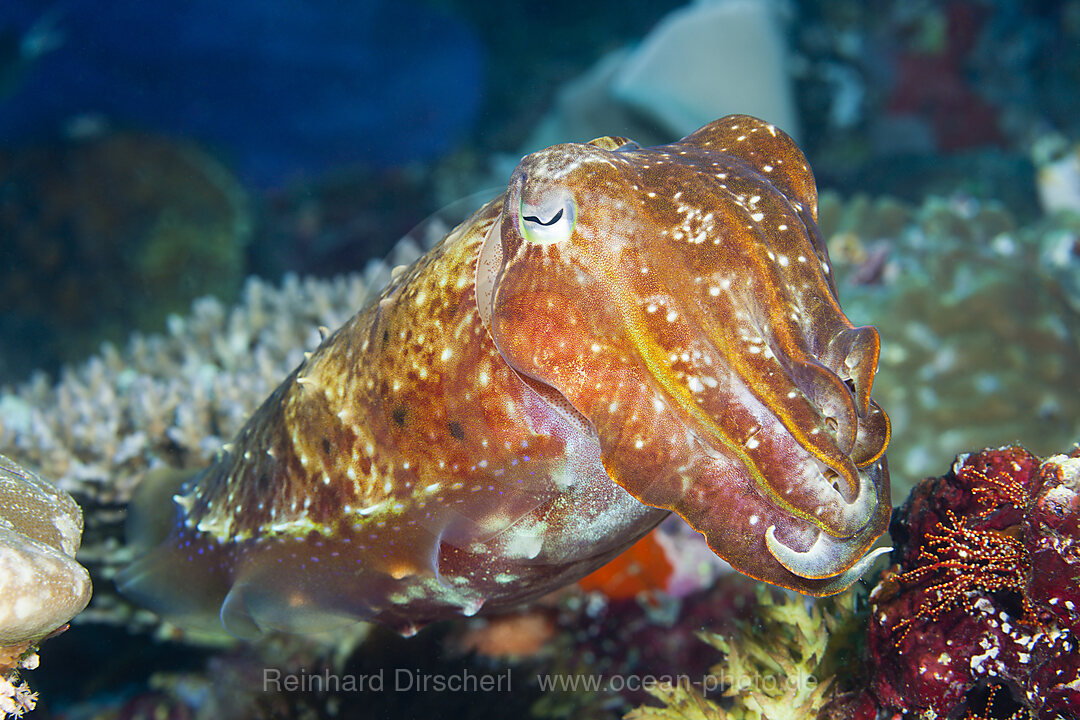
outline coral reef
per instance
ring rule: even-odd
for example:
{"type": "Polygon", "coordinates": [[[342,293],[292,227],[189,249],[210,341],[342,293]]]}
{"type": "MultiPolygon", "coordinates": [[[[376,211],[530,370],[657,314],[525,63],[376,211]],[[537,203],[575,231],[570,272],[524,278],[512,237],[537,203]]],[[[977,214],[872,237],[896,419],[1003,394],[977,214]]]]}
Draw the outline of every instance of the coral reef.
{"type": "Polygon", "coordinates": [[[629,549],[578,582],[579,587],[588,592],[599,592],[610,600],[639,599],[648,594],[664,594],[680,598],[710,587],[721,574],[733,572],[731,566],[712,552],[702,535],[690,528],[681,518],[671,516],[629,549]]]}
{"type": "Polygon", "coordinates": [[[826,192],[821,197],[820,226],[836,270],[841,299],[855,322],[872,320],[882,334],[882,353],[874,393],[894,424],[889,460],[897,480],[893,483],[893,502],[901,502],[910,489],[901,479],[926,477],[968,448],[1007,443],[1022,438],[1034,452],[1047,455],[1080,437],[1080,355],[1080,315],[1067,303],[1076,275],[1074,241],[1080,231],[1080,215],[1060,214],[1023,226],[1001,204],[962,197],[930,198],[916,208],[894,200],[857,197],[844,201],[826,192]]]}
{"type": "Polygon", "coordinates": [[[756,583],[734,572],[720,578],[714,585],[678,598],[656,589],[631,598],[609,598],[600,591],[585,593],[566,591],[558,605],[555,620],[557,635],[540,659],[537,674],[568,680],[565,684],[551,685],[533,708],[533,715],[540,718],[607,718],[626,712],[650,699],[643,686],[645,679],[674,679],[678,674],[701,681],[717,658],[716,650],[697,638],[698,629],[705,627],[720,633],[732,631],[736,619],[753,619],[756,606],[756,583]],[[641,682],[628,686],[627,679],[641,682]]]}
{"type": "Polygon", "coordinates": [[[894,518],[891,530],[896,546],[894,566],[887,571],[871,595],[873,618],[869,629],[870,691],[879,707],[929,717],[985,716],[990,704],[995,712],[1042,718],[1075,717],[1080,711],[1080,567],[1080,450],[1041,461],[1020,447],[1008,447],[959,457],[949,474],[923,481],[894,518]]]}
{"type": "Polygon", "coordinates": [[[555,625],[551,609],[541,605],[521,611],[487,618],[476,618],[462,635],[459,642],[461,648],[485,657],[506,660],[518,660],[537,656],[547,648],[555,636],[555,625]]]}
{"type": "Polygon", "coordinates": [[[966,185],[977,197],[1007,200],[1011,208],[1037,210],[1031,180],[1031,166],[1021,161],[1033,136],[1052,128],[1076,140],[1079,130],[1076,94],[1061,91],[1076,84],[1080,14],[1074,2],[1035,4],[1009,0],[986,3],[961,0],[862,3],[857,0],[810,0],[799,4],[799,16],[792,33],[800,114],[806,124],[807,152],[824,185],[852,192],[899,194],[914,201],[930,192],[949,192],[966,185]]]}
{"type": "Polygon", "coordinates": [[[1042,135],[1032,142],[1030,153],[1032,161],[1036,168],[1036,179],[1040,205],[1045,213],[1051,213],[1067,211],[1080,212],[1080,143],[1071,143],[1060,133],[1053,132],[1042,135]]]}
{"type": "MultiPolygon", "coordinates": [[[[289,276],[278,286],[253,278],[245,286],[239,304],[231,310],[212,297],[195,301],[189,316],[170,316],[165,334],[134,334],[124,349],[105,344],[101,354],[64,370],[58,382],[41,373],[20,386],[0,389],[0,451],[54,479],[84,507],[87,526],[80,558],[95,578],[110,579],[115,568],[131,559],[123,545],[123,509],[135,487],[151,468],[192,470],[206,465],[225,441],[234,435],[250,413],[319,340],[319,328],[338,326],[390,279],[391,265],[372,261],[364,272],[326,281],[289,276]]],[[[118,606],[110,583],[101,583],[93,606],[80,618],[130,622],[130,611],[118,606]]],[[[409,238],[398,244],[389,257],[396,265],[411,262],[421,249],[409,238]]]]}

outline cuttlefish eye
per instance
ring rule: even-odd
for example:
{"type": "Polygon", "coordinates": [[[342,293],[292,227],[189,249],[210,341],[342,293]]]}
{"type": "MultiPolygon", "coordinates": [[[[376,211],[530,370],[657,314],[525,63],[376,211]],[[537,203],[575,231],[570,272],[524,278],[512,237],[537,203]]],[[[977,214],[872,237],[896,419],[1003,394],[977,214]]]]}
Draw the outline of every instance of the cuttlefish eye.
{"type": "Polygon", "coordinates": [[[547,194],[536,203],[529,202],[522,198],[519,209],[519,228],[523,237],[531,243],[544,245],[562,242],[571,237],[576,221],[576,204],[572,195],[564,188],[547,194]]]}

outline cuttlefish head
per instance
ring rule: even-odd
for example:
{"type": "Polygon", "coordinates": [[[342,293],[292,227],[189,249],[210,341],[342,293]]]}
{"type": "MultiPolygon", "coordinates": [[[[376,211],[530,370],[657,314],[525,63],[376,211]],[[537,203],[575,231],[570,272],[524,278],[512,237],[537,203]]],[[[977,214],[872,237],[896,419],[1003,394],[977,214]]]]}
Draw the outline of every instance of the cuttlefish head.
{"type": "Polygon", "coordinates": [[[484,244],[477,270],[477,305],[504,360],[556,410],[595,434],[608,475],[643,503],[674,511],[705,536],[711,548],[745,574],[811,595],[838,593],[858,578],[876,554],[868,551],[887,526],[890,514],[888,473],[884,453],[891,433],[887,416],[869,397],[879,356],[879,335],[872,326],[854,327],[839,306],[826,250],[816,228],[817,196],[813,176],[795,142],[774,127],[751,117],[730,115],[671,145],[644,149],[623,138],[601,138],[586,144],[558,145],[525,157],[513,173],[499,218],[484,244]]]}

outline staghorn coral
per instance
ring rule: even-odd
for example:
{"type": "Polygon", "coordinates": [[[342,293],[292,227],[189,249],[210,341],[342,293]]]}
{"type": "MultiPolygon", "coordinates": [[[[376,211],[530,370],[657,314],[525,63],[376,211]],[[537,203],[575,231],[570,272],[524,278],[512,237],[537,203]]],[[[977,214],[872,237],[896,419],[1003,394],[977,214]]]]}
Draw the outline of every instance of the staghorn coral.
{"type": "MultiPolygon", "coordinates": [[[[86,514],[86,530],[80,558],[95,578],[110,579],[116,567],[130,560],[130,551],[123,546],[123,509],[146,472],[156,468],[192,471],[205,465],[282,378],[303,359],[304,350],[318,345],[321,327],[337,327],[389,280],[393,265],[372,261],[362,274],[345,275],[332,280],[302,279],[289,275],[278,286],[253,277],[246,282],[239,305],[230,309],[214,298],[196,299],[188,316],[169,316],[164,334],[134,334],[124,349],[105,344],[101,353],[78,365],[65,367],[57,381],[40,372],[22,385],[0,388],[0,450],[49,476],[79,501],[86,514]]],[[[117,599],[110,583],[101,583],[94,605],[79,618],[131,623],[131,607],[117,599]]],[[[397,264],[409,263],[422,252],[417,242],[409,236],[396,245],[388,261],[397,264]]],[[[423,243],[440,232],[436,226],[416,236],[423,243]]]]}
{"type": "Polygon", "coordinates": [[[1080,710],[1080,653],[1076,653],[1080,620],[1080,450],[1071,457],[1059,455],[1042,462],[1018,446],[960,456],[949,475],[924,480],[896,516],[890,530],[897,545],[895,564],[872,592],[873,616],[868,637],[872,673],[870,691],[878,708],[926,716],[1017,717],[1074,717],[1080,710]]]}

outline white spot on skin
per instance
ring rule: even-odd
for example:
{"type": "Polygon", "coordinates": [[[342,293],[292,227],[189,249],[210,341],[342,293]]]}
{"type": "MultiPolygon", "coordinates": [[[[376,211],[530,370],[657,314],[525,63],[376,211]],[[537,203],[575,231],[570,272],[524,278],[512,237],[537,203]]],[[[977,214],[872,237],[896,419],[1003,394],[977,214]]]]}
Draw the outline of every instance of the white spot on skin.
{"type": "Polygon", "coordinates": [[[760,443],[756,437],[749,439],[745,444],[748,449],[754,449],[758,447],[760,443]]]}
{"type": "Polygon", "coordinates": [[[445,362],[451,358],[454,352],[449,348],[445,348],[442,352],[440,357],[441,361],[445,362]]]}

